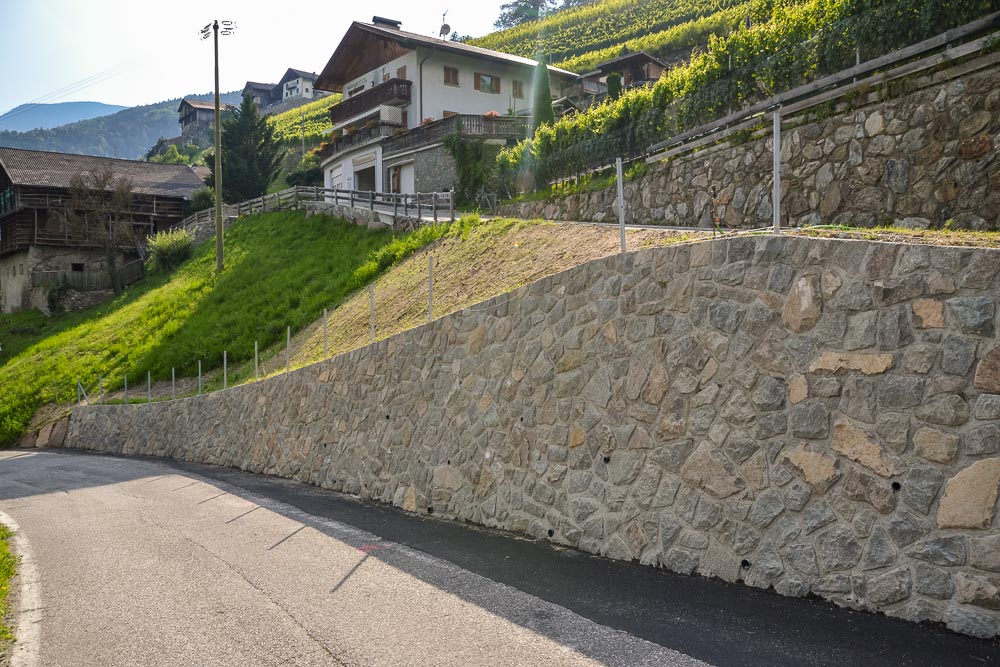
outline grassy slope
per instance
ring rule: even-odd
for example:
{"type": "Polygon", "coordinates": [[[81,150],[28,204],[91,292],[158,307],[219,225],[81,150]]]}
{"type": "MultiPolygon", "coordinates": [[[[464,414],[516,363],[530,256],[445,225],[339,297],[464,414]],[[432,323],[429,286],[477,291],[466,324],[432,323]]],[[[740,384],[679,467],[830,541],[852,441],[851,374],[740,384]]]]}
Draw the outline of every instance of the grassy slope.
{"type": "Polygon", "coordinates": [[[286,325],[295,330],[319,317],[324,307],[333,306],[355,287],[353,273],[371,253],[394,239],[391,231],[371,231],[323,216],[304,217],[298,212],[263,214],[233,227],[226,235],[227,253],[226,270],[220,278],[214,275],[214,245],[210,241],[196,251],[196,256],[171,276],[148,279],[112,301],[90,311],[55,317],[46,323],[30,313],[4,319],[4,327],[20,331],[4,342],[5,350],[0,356],[0,386],[4,386],[5,399],[0,405],[0,444],[18,437],[39,405],[75,399],[74,382],[80,377],[90,391],[100,376],[107,378],[107,387],[121,386],[123,372],[128,371],[132,387],[144,383],[147,369],[156,377],[169,379],[172,365],[182,375],[195,375],[199,358],[206,370],[222,365],[222,350],[228,350],[232,360],[252,359],[254,339],[264,347],[284,339],[286,325]]]}
{"type": "Polygon", "coordinates": [[[4,621],[9,611],[7,603],[7,598],[10,592],[10,580],[15,576],[17,560],[11,551],[8,540],[14,535],[6,526],[0,525],[0,656],[14,638],[11,628],[5,625],[4,621]]]}

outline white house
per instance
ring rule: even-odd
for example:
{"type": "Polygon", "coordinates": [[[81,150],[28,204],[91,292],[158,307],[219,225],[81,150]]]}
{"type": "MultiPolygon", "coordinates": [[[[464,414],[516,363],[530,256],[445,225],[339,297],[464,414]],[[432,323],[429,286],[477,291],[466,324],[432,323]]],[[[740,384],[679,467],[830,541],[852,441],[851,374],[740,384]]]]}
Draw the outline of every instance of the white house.
{"type": "MultiPolygon", "coordinates": [[[[450,189],[455,183],[455,165],[440,140],[459,129],[463,134],[501,143],[523,138],[528,130],[537,62],[526,58],[400,30],[400,22],[374,17],[371,25],[354,21],[318,78],[316,88],[343,94],[343,101],[331,108],[334,138],[323,152],[322,168],[326,187],[385,192],[428,192],[450,189]]],[[[556,99],[579,78],[574,73],[549,66],[551,94],[556,99]]]]}

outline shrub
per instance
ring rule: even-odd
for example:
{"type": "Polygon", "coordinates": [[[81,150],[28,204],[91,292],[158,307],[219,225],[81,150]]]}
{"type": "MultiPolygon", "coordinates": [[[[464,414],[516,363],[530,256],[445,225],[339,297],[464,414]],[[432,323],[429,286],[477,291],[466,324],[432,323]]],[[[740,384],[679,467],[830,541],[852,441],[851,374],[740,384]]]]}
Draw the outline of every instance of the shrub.
{"type": "Polygon", "coordinates": [[[209,209],[214,207],[214,193],[212,189],[207,187],[201,187],[194,191],[191,199],[186,206],[186,210],[187,216],[203,210],[209,209]]]}
{"type": "Polygon", "coordinates": [[[147,261],[147,269],[152,273],[163,271],[170,271],[178,266],[191,256],[193,248],[193,235],[185,229],[173,229],[157,233],[150,237],[148,241],[149,257],[147,261]]]}

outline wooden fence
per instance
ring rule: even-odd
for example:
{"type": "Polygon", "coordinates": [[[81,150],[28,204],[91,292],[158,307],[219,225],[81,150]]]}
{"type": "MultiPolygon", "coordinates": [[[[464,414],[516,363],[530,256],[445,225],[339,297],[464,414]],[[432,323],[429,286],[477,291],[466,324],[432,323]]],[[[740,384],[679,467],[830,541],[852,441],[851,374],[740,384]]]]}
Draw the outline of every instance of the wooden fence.
{"type": "MultiPolygon", "coordinates": [[[[265,212],[300,209],[307,202],[332,204],[357,209],[365,209],[391,215],[395,218],[400,216],[414,218],[440,220],[454,220],[454,192],[402,194],[305,186],[296,186],[284,190],[240,203],[223,206],[222,216],[224,220],[265,212]]],[[[207,209],[187,217],[176,226],[185,228],[207,224],[215,219],[215,209],[207,209]]]]}
{"type": "MultiPolygon", "coordinates": [[[[106,271],[72,271],[59,270],[55,271],[34,271],[31,275],[31,287],[39,287],[45,285],[62,285],[80,291],[90,291],[107,290],[113,287],[110,273],[106,271]]],[[[136,282],[144,277],[144,263],[141,259],[121,265],[118,270],[119,281],[122,287],[136,282]]]]}

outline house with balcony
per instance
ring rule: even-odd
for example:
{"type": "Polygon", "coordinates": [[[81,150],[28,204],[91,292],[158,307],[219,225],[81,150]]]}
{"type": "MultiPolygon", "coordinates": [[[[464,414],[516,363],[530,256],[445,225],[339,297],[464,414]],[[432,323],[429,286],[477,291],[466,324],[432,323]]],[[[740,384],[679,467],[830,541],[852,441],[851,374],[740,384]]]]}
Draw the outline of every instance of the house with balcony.
{"type": "Polygon", "coordinates": [[[45,307],[45,284],[54,280],[68,284],[81,283],[72,279],[106,275],[107,271],[106,225],[100,221],[73,215],[72,177],[109,169],[115,178],[124,177],[132,183],[132,194],[126,215],[132,232],[123,236],[120,244],[116,241],[119,266],[141,258],[146,237],[180,222],[184,216],[186,200],[204,183],[190,167],[137,161],[0,147],[0,312],[6,313],[32,307],[45,307]]]}
{"type": "Polygon", "coordinates": [[[248,81],[242,91],[245,98],[248,94],[263,114],[279,113],[316,99],[327,96],[329,92],[316,89],[315,84],[318,74],[297,69],[289,68],[277,83],[263,83],[248,81]]]}
{"type": "MultiPolygon", "coordinates": [[[[178,106],[179,121],[181,128],[181,135],[179,143],[184,144],[192,143],[199,146],[208,146],[214,144],[214,101],[206,101],[189,98],[184,98],[178,106]]],[[[225,103],[220,110],[224,111],[233,107],[225,103]]]]}
{"type": "MultiPolygon", "coordinates": [[[[526,58],[402,30],[399,22],[374,16],[372,23],[353,22],[315,83],[318,89],[343,93],[342,102],[331,107],[332,137],[320,155],[326,188],[407,193],[452,190],[457,179],[454,162],[441,140],[456,132],[500,145],[524,138],[529,130],[536,61],[526,58]]],[[[549,66],[550,87],[554,98],[560,98],[578,79],[576,74],[549,66]]]]}

